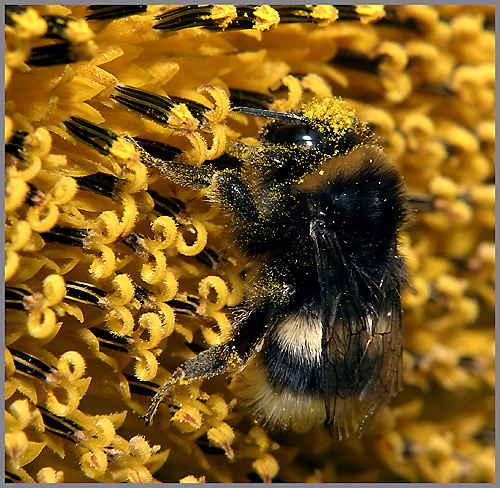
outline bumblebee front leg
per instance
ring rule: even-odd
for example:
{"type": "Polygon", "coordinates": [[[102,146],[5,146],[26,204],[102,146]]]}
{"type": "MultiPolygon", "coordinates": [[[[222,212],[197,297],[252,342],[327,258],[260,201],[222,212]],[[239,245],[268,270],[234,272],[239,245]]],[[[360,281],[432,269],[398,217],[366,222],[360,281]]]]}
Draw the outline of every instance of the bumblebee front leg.
{"type": "Polygon", "coordinates": [[[246,184],[237,176],[228,171],[218,171],[209,165],[198,166],[159,159],[152,156],[132,138],[127,136],[128,141],[132,142],[141,155],[141,160],[144,164],[158,169],[163,177],[175,183],[195,189],[209,189],[214,199],[232,212],[234,216],[244,218],[248,222],[257,222],[260,217],[260,212],[246,184]]]}
{"type": "Polygon", "coordinates": [[[209,187],[212,181],[215,172],[212,168],[205,166],[203,167],[155,158],[150,154],[130,136],[126,136],[126,139],[132,143],[139,152],[141,156],[141,162],[147,165],[158,169],[163,177],[176,183],[196,189],[201,189],[209,187]]]}

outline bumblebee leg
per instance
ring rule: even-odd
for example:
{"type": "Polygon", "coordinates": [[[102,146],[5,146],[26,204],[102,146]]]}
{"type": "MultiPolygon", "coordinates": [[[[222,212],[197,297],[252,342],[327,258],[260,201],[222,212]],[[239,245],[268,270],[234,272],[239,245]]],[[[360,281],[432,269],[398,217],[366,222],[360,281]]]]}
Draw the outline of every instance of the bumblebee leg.
{"type": "Polygon", "coordinates": [[[224,172],[217,172],[214,178],[213,193],[217,200],[225,208],[229,209],[235,217],[243,218],[249,223],[255,223],[259,221],[261,214],[246,184],[241,181],[238,177],[230,173],[224,172]]]}
{"type": "Polygon", "coordinates": [[[210,378],[227,372],[228,370],[244,366],[256,345],[266,333],[266,329],[280,318],[280,312],[282,308],[289,300],[294,291],[290,285],[278,286],[274,285],[273,292],[266,296],[266,300],[262,301],[258,304],[250,304],[247,310],[242,312],[235,324],[233,338],[224,344],[213,347],[201,353],[182,364],[174,373],[170,379],[158,391],[145,415],[141,417],[145,422],[149,424],[159,405],[168,395],[172,387],[178,384],[187,384],[196,380],[210,378]]]}
{"type": "Polygon", "coordinates": [[[243,306],[243,310],[239,318],[234,325],[234,334],[231,340],[240,357],[245,361],[247,360],[259,342],[265,335],[270,328],[282,318],[286,314],[285,310],[291,298],[295,291],[293,286],[289,285],[284,285],[274,282],[268,281],[264,286],[256,279],[260,298],[258,303],[250,301],[243,306]]]}
{"type": "Polygon", "coordinates": [[[169,380],[158,391],[145,415],[141,417],[148,424],[149,424],[159,405],[168,395],[171,388],[176,384],[187,384],[195,380],[210,378],[217,375],[225,373],[231,366],[242,366],[243,362],[233,344],[229,343],[213,347],[201,353],[184,363],[177,369],[169,380]]]}
{"type": "Polygon", "coordinates": [[[126,136],[126,139],[131,142],[140,153],[142,162],[147,165],[158,169],[163,177],[176,183],[198,189],[208,188],[212,182],[215,171],[211,168],[206,166],[204,167],[180,163],[173,161],[167,161],[162,159],[156,158],[151,155],[130,136],[126,136]]]}
{"type": "Polygon", "coordinates": [[[246,184],[235,175],[229,172],[216,170],[210,166],[197,166],[159,159],[152,156],[135,141],[131,137],[127,137],[141,154],[141,161],[147,165],[158,169],[163,177],[178,184],[184,185],[196,189],[210,188],[214,198],[226,208],[230,209],[235,216],[244,218],[249,222],[258,222],[260,214],[259,210],[246,184]]]}

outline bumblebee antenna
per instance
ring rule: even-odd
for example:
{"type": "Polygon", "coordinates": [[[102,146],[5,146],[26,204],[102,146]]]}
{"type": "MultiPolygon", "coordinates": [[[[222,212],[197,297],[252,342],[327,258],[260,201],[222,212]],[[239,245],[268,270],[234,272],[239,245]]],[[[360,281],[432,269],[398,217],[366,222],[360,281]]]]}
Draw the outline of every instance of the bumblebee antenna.
{"type": "Polygon", "coordinates": [[[262,109],[247,107],[234,107],[231,112],[242,113],[252,115],[256,115],[268,118],[271,118],[285,120],[293,124],[308,123],[309,119],[306,117],[291,113],[276,112],[274,111],[262,109]]]}

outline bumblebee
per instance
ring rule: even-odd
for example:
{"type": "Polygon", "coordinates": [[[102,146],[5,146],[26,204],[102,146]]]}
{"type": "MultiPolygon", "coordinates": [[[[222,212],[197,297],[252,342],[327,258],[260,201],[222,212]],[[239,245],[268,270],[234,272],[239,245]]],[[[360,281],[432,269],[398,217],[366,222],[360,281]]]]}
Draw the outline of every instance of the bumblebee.
{"type": "Polygon", "coordinates": [[[196,189],[206,189],[211,201],[221,206],[225,213],[232,241],[249,263],[244,301],[235,312],[232,335],[227,342],[210,348],[182,364],[158,392],[144,418],[148,423],[173,386],[241,370],[241,394],[260,419],[268,425],[304,429],[325,420],[333,438],[342,439],[354,433],[362,434],[368,418],[401,388],[402,353],[400,288],[404,275],[404,262],[398,250],[398,234],[407,217],[407,198],[403,182],[396,168],[375,143],[370,131],[340,99],[328,98],[305,103],[289,114],[242,107],[232,110],[270,118],[254,144],[234,140],[227,149],[227,155],[238,163],[222,169],[217,164],[197,166],[155,158],[134,141],[144,163],[158,169],[163,176],[176,183],[196,189]]]}

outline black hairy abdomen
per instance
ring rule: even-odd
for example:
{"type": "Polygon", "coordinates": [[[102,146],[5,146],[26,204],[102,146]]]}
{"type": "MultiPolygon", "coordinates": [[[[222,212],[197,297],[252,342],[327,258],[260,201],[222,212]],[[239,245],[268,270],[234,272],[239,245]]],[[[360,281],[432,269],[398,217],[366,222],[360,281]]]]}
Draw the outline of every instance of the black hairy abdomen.
{"type": "Polygon", "coordinates": [[[275,392],[280,394],[285,392],[300,393],[322,393],[321,384],[321,373],[322,341],[323,329],[318,311],[312,306],[304,307],[298,312],[291,313],[274,325],[267,335],[261,352],[262,362],[266,369],[268,380],[275,392]]]}
{"type": "Polygon", "coordinates": [[[275,392],[281,394],[286,390],[296,393],[317,392],[322,393],[320,388],[321,382],[321,372],[320,363],[308,361],[304,360],[298,351],[291,352],[282,349],[280,345],[274,341],[269,341],[265,349],[262,353],[267,373],[267,377],[275,392]]]}

